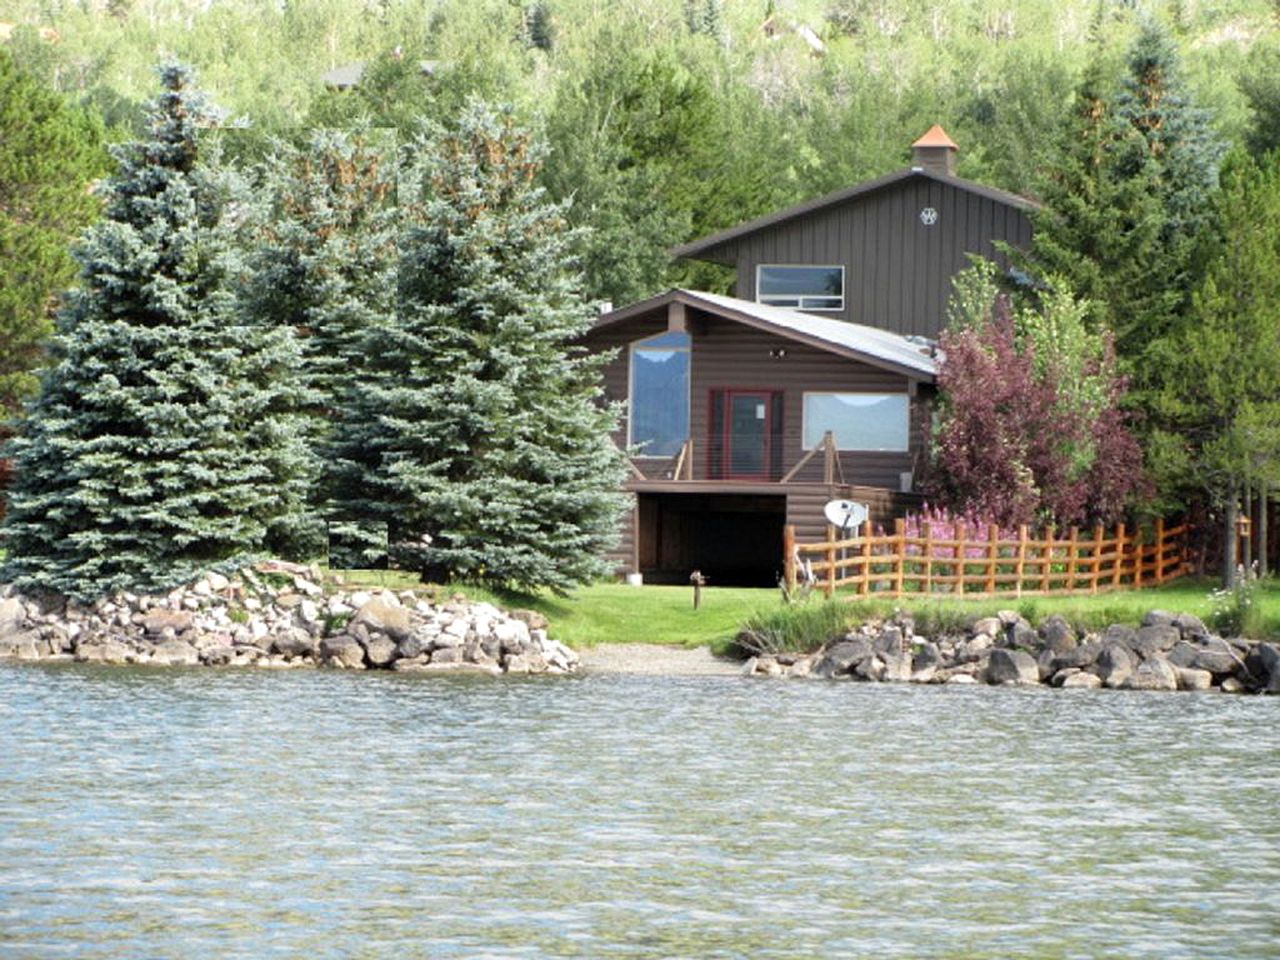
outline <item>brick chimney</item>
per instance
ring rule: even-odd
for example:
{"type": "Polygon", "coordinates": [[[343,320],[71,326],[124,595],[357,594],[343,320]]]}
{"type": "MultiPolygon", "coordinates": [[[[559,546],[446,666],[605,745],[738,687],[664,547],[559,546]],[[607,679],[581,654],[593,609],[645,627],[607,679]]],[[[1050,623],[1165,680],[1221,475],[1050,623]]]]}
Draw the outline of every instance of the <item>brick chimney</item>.
{"type": "Polygon", "coordinates": [[[955,176],[955,159],[958,148],[939,124],[935,124],[928,131],[912,144],[913,152],[912,168],[924,171],[939,176],[955,176]]]}

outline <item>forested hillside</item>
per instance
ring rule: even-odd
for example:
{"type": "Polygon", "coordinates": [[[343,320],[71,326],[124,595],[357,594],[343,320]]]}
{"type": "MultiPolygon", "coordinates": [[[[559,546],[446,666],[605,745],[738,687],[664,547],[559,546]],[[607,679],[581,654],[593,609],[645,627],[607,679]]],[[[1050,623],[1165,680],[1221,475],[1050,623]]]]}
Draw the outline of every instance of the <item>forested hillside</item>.
{"type": "Polygon", "coordinates": [[[1085,65],[1115,72],[1142,22],[1154,18],[1170,27],[1195,98],[1229,141],[1243,141],[1255,130],[1249,97],[1276,110],[1280,36],[1280,4],[1253,0],[616,0],[85,0],[18,0],[7,5],[8,45],[19,65],[103,115],[118,137],[136,132],[157,60],[170,54],[197,67],[203,85],[236,123],[265,134],[282,134],[310,125],[342,126],[361,115],[380,125],[405,126],[421,114],[438,120],[456,116],[469,93],[513,104],[523,121],[543,128],[552,146],[545,179],[554,196],[575,198],[577,219],[598,231],[585,265],[592,293],[621,302],[671,282],[715,283],[716,276],[665,263],[667,245],[904,164],[910,140],[940,121],[960,145],[959,174],[1020,192],[1034,191],[1085,65]],[[358,88],[341,91],[325,88],[326,73],[357,61],[367,65],[358,88]]]}

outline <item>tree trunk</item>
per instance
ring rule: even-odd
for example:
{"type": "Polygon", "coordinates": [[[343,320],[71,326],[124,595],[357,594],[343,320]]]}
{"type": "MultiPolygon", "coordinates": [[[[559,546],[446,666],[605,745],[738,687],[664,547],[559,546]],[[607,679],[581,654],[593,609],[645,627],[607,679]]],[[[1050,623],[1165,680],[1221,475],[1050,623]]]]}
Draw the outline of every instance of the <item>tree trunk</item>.
{"type": "Polygon", "coordinates": [[[1258,544],[1257,548],[1259,568],[1258,572],[1260,577],[1267,577],[1269,562],[1269,502],[1270,494],[1268,481],[1264,479],[1259,483],[1258,510],[1258,544]]]}
{"type": "Polygon", "coordinates": [[[1222,576],[1222,583],[1225,590],[1234,587],[1236,575],[1236,557],[1237,539],[1236,526],[1238,514],[1237,489],[1234,483],[1230,487],[1224,510],[1222,576]]]}
{"type": "Polygon", "coordinates": [[[1252,483],[1246,480],[1243,492],[1243,507],[1242,516],[1246,524],[1241,544],[1241,564],[1247,574],[1252,569],[1253,559],[1253,544],[1252,529],[1253,507],[1253,488],[1252,483]]]}

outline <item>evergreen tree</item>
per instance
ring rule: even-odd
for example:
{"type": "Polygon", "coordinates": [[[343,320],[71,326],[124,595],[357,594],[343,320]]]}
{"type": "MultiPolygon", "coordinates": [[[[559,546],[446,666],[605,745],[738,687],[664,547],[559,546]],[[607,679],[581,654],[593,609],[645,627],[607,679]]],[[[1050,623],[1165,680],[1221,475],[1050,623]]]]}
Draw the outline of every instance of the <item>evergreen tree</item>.
{"type": "Polygon", "coordinates": [[[1077,91],[1071,121],[1051,173],[1042,187],[1045,211],[1038,217],[1030,269],[1042,276],[1063,276],[1075,291],[1095,305],[1100,326],[1113,330],[1117,351],[1142,388],[1151,388],[1152,367],[1143,360],[1153,343],[1178,329],[1187,319],[1191,294],[1203,265],[1202,246],[1212,227],[1211,202],[1223,146],[1211,130],[1206,112],[1192,105],[1180,78],[1175,51],[1159,27],[1147,25],[1129,51],[1124,78],[1116,89],[1103,63],[1092,63],[1077,91]]]}
{"type": "MultiPolygon", "coordinates": [[[[1194,298],[1194,322],[1164,344],[1159,360],[1168,373],[1155,407],[1160,426],[1153,439],[1153,457],[1164,478],[1164,489],[1203,493],[1223,512],[1225,543],[1233,542],[1236,499],[1247,484],[1280,481],[1280,270],[1280,158],[1273,154],[1260,167],[1244,155],[1234,155],[1227,167],[1218,208],[1224,230],[1219,250],[1194,298]]],[[[1223,579],[1229,583],[1233,573],[1229,550],[1223,579]]]]}
{"type": "Polygon", "coordinates": [[[0,422],[16,414],[38,385],[35,369],[40,363],[43,346],[53,330],[51,307],[56,293],[70,285],[76,274],[76,263],[67,250],[71,242],[98,213],[99,203],[90,190],[91,181],[107,171],[108,162],[101,124],[66,105],[59,96],[19,69],[8,52],[0,48],[0,260],[6,267],[0,271],[0,422]]]}
{"type": "Polygon", "coordinates": [[[310,533],[294,550],[310,556],[323,552],[323,519],[333,479],[327,468],[333,423],[350,404],[350,389],[365,363],[367,332],[382,325],[395,308],[397,257],[394,144],[388,131],[343,132],[317,129],[302,148],[281,142],[261,171],[260,181],[268,200],[256,239],[249,282],[244,292],[245,309],[261,321],[295,332],[301,352],[299,383],[303,424],[310,453],[310,533]]]}
{"type": "Polygon", "coordinates": [[[602,573],[600,552],[617,533],[623,460],[610,439],[617,412],[600,403],[599,358],[588,357],[572,344],[592,316],[576,290],[563,214],[534,184],[541,153],[529,135],[515,128],[510,117],[472,102],[452,129],[433,128],[411,146],[412,161],[402,173],[401,305],[393,324],[373,332],[353,418],[339,425],[339,449],[348,473],[342,504],[352,516],[383,518],[390,529],[392,560],[433,580],[460,578],[524,587],[547,586],[562,590],[602,573]]]}
{"type": "Polygon", "coordinates": [[[253,325],[238,312],[233,289],[243,268],[236,251],[244,182],[220,166],[198,137],[214,117],[181,66],[161,68],[163,91],[152,106],[150,135],[116,150],[120,172],[108,182],[106,218],[87,232],[76,254],[82,266],[81,286],[61,311],[49,369],[15,442],[17,474],[4,529],[9,556],[3,575],[25,590],[47,590],[87,600],[122,589],[160,589],[184,582],[210,566],[237,562],[261,550],[297,516],[299,491],[293,479],[300,453],[292,420],[282,413],[297,352],[288,331],[253,325]]]}

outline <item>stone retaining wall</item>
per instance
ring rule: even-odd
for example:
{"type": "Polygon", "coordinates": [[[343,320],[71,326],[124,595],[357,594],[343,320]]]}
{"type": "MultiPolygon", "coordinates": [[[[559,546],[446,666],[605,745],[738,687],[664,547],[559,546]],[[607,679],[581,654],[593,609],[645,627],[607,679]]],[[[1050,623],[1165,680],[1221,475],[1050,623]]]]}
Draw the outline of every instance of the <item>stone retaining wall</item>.
{"type": "Polygon", "coordinates": [[[468,672],[493,675],[574,672],[578,666],[577,654],[547,636],[545,619],[530,611],[506,613],[489,604],[466,602],[460,595],[438,604],[407,591],[348,589],[325,590],[315,570],[290,564],[273,563],[242,571],[231,578],[213,572],[195,583],[162,596],[125,594],[89,605],[18,596],[11,588],[0,588],[0,657],[21,660],[68,660],[114,664],[245,666],[284,668],[310,666],[414,672],[468,672]]]}
{"type": "Polygon", "coordinates": [[[886,622],[869,622],[810,655],[778,654],[753,657],[743,668],[748,675],[805,677],[927,683],[1045,684],[1054,687],[1280,693],[1280,647],[1270,643],[1215,636],[1197,616],[1150,611],[1137,628],[1116,624],[1099,633],[1080,634],[1061,616],[1050,616],[1036,629],[1013,611],[1003,611],[995,616],[977,619],[964,634],[930,638],[916,634],[911,617],[900,615],[886,622]]]}

